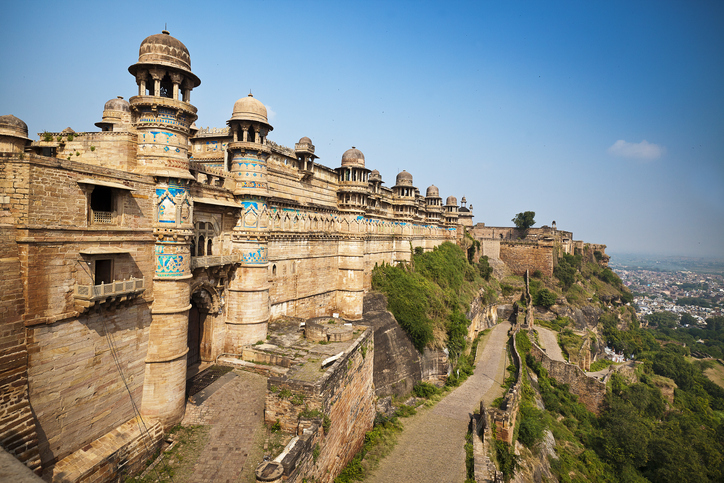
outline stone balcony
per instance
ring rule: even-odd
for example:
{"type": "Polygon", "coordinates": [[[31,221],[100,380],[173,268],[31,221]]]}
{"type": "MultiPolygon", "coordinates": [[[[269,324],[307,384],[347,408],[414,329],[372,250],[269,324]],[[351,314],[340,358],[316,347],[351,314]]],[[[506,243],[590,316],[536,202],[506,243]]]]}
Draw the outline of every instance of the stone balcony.
{"type": "Polygon", "coordinates": [[[191,269],[215,267],[240,263],[241,259],[238,253],[233,253],[235,254],[223,255],[200,256],[191,258],[191,269]]]}
{"type": "Polygon", "coordinates": [[[126,280],[114,281],[107,284],[102,283],[99,285],[87,284],[89,285],[76,284],[74,290],[74,296],[76,308],[81,312],[88,311],[90,308],[104,304],[108,306],[116,306],[121,303],[136,297],[145,290],[145,282],[144,278],[133,278],[126,280]]]}

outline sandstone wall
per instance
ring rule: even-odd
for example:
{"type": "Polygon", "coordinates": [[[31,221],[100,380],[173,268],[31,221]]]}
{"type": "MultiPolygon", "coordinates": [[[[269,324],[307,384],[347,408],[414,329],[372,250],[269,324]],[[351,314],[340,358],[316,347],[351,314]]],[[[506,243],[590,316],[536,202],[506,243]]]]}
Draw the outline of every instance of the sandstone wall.
{"type": "Polygon", "coordinates": [[[543,245],[538,243],[522,242],[501,242],[500,247],[500,259],[517,275],[523,275],[527,269],[532,273],[536,270],[540,270],[544,276],[552,277],[554,265],[553,245],[543,245]]]}
{"type": "Polygon", "coordinates": [[[23,324],[24,304],[20,262],[15,237],[15,227],[0,224],[0,292],[0,446],[31,469],[39,472],[40,464],[37,429],[30,406],[28,394],[28,357],[25,328],[23,324]]]}
{"type": "Polygon", "coordinates": [[[95,483],[109,481],[124,481],[127,476],[135,474],[142,469],[146,461],[153,458],[156,450],[162,441],[163,429],[159,422],[142,422],[135,418],[115,428],[103,436],[93,441],[49,468],[44,477],[45,480],[54,483],[72,482],[77,483],[95,483]]]}
{"type": "Polygon", "coordinates": [[[28,330],[29,374],[30,399],[39,427],[39,447],[44,467],[50,465],[135,417],[130,397],[140,408],[150,323],[150,309],[144,302],[109,313],[96,314],[49,325],[36,326],[28,330]],[[118,364],[128,385],[127,389],[120,374],[118,364]]]}
{"type": "Polygon", "coordinates": [[[68,141],[68,134],[51,133],[53,140],[49,142],[44,141],[42,134],[40,141],[36,141],[33,145],[41,147],[56,147],[56,158],[126,171],[132,171],[136,168],[137,138],[136,133],[128,132],[117,132],[107,131],[105,132],[85,132],[72,134],[72,141],[68,141]],[[62,141],[57,141],[59,136],[62,141]]]}
{"type": "Polygon", "coordinates": [[[569,384],[570,392],[577,395],[581,403],[585,405],[587,409],[595,414],[599,415],[606,393],[606,384],[596,378],[588,377],[580,367],[569,363],[551,360],[541,348],[534,343],[532,343],[531,355],[547,370],[550,377],[552,377],[562,384],[569,384]]]}
{"type": "Polygon", "coordinates": [[[315,382],[308,382],[290,379],[285,376],[269,378],[265,412],[265,422],[272,425],[278,420],[283,430],[297,434],[300,429],[299,413],[306,407],[311,410],[317,409],[329,417],[331,423],[328,431],[319,443],[319,454],[310,469],[308,465],[310,445],[305,456],[299,456],[308,463],[299,467],[306,468],[305,473],[295,472],[296,464],[285,467],[285,475],[293,482],[301,482],[304,477],[323,483],[331,482],[363,445],[365,433],[372,428],[375,416],[373,371],[375,355],[373,331],[367,328],[345,352],[342,356],[327,369],[322,379],[315,382]],[[292,396],[282,397],[284,389],[290,391],[292,396]]]}

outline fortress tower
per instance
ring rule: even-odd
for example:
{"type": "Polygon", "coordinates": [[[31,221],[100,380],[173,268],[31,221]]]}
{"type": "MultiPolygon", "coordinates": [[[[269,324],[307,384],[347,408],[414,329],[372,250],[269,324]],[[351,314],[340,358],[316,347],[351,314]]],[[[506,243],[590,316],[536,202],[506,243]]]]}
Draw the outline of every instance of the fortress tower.
{"type": "Polygon", "coordinates": [[[269,189],[267,174],[267,163],[271,150],[267,145],[267,135],[273,128],[268,122],[266,107],[250,93],[247,97],[239,99],[234,105],[231,119],[227,122],[232,139],[228,146],[232,174],[235,182],[234,196],[242,205],[242,213],[233,231],[232,240],[234,244],[233,251],[240,254],[241,264],[229,286],[229,300],[226,337],[224,347],[225,352],[239,353],[241,347],[266,338],[270,311],[268,271],[268,236],[269,230],[267,204],[269,189]]]}
{"type": "MultiPolygon", "coordinates": [[[[156,265],[153,287],[154,298],[143,394],[142,413],[146,416],[160,420],[166,428],[179,421],[183,416],[185,395],[187,345],[191,271],[190,262],[190,246],[193,233],[193,201],[188,192],[189,183],[194,180],[189,170],[188,149],[191,124],[197,119],[197,110],[190,102],[190,91],[200,84],[200,79],[191,72],[189,52],[185,45],[165,31],[149,36],[140,45],[138,62],[128,68],[136,80],[139,95],[130,98],[131,122],[137,134],[138,146],[135,171],[152,176],[155,182],[153,233],[156,241],[154,252],[156,265]]],[[[104,124],[110,124],[112,111],[120,111],[119,122],[123,120],[124,103],[119,102],[104,109],[104,124]]]]}

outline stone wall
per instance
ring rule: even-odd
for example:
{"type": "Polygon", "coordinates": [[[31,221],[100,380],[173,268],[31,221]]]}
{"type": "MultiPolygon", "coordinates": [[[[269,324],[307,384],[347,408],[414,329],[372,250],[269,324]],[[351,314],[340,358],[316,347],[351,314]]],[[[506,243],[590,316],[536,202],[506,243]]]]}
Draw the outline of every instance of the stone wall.
{"type": "Polygon", "coordinates": [[[509,344],[511,357],[516,368],[516,382],[505,394],[499,410],[494,408],[489,410],[491,419],[496,426],[496,439],[512,444],[514,430],[520,403],[520,394],[522,386],[522,368],[520,356],[517,349],[516,335],[518,331],[518,326],[512,332],[509,344]]]}
{"type": "Polygon", "coordinates": [[[153,457],[162,440],[163,428],[159,422],[145,422],[134,418],[115,428],[53,465],[46,471],[44,479],[53,483],[95,483],[111,481],[124,481],[127,476],[133,475],[143,468],[144,463],[153,457]]]}
{"type": "Polygon", "coordinates": [[[0,395],[0,445],[29,468],[39,473],[40,465],[37,430],[29,402],[28,387],[28,355],[25,329],[22,319],[24,312],[24,303],[20,262],[15,237],[15,228],[8,225],[0,225],[0,299],[0,395]]]}
{"type": "Polygon", "coordinates": [[[537,361],[547,370],[548,374],[562,384],[568,384],[570,392],[578,396],[581,403],[585,405],[587,409],[597,415],[600,413],[606,392],[606,386],[604,382],[592,377],[588,377],[584,371],[576,365],[571,364],[550,359],[544,351],[536,344],[532,343],[531,355],[537,361]]]}
{"type": "Polygon", "coordinates": [[[318,410],[330,419],[329,431],[313,445],[307,437],[300,445],[306,450],[298,452],[298,457],[285,461],[284,474],[290,482],[301,482],[303,478],[312,478],[321,483],[332,482],[335,478],[363,445],[365,433],[372,428],[375,416],[373,370],[374,372],[375,346],[372,328],[367,328],[355,341],[326,371],[321,379],[311,382],[290,379],[285,376],[269,377],[264,421],[268,424],[279,423],[284,431],[304,435],[304,427],[311,428],[304,420],[300,421],[299,414],[305,409],[318,410]],[[316,458],[312,457],[313,464],[309,464],[310,455],[317,443],[319,452],[316,458]],[[292,394],[287,397],[285,390],[292,394]]]}
{"type": "Polygon", "coordinates": [[[530,242],[501,242],[500,247],[500,259],[517,275],[523,275],[527,269],[532,273],[536,270],[540,270],[544,276],[549,277],[553,275],[554,261],[554,249],[553,244],[530,242]]]}

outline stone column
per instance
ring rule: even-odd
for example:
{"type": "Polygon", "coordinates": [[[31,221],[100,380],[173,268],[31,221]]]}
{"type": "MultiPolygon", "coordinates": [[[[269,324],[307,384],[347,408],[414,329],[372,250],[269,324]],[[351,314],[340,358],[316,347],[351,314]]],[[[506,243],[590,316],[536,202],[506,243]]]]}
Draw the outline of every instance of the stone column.
{"type": "Polygon", "coordinates": [[[190,242],[192,234],[191,215],[191,200],[184,180],[170,179],[159,179],[156,188],[155,202],[156,208],[156,221],[154,231],[156,237],[155,252],[156,269],[153,284],[154,299],[145,370],[142,405],[141,409],[143,416],[160,421],[166,429],[180,422],[184,414],[185,404],[187,339],[188,329],[188,315],[190,307],[190,283],[191,279],[190,258],[190,242]]]}

